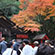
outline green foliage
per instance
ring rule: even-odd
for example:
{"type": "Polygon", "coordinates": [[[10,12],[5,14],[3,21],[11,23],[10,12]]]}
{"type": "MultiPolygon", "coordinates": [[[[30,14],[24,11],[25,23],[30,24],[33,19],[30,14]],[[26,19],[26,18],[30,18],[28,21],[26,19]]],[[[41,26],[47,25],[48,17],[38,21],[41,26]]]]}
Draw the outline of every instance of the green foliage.
{"type": "Polygon", "coordinates": [[[55,2],[52,4],[55,5],[55,2]]]}
{"type": "Polygon", "coordinates": [[[2,10],[6,16],[10,17],[14,14],[16,14],[20,11],[18,10],[22,10],[19,8],[20,2],[19,1],[13,0],[0,0],[0,10],[2,10]]]}
{"type": "Polygon", "coordinates": [[[18,5],[19,7],[20,3],[19,0],[18,2],[17,0],[14,4],[18,5]]]}
{"type": "Polygon", "coordinates": [[[35,17],[34,21],[36,21],[41,24],[43,23],[44,19],[46,16],[43,16],[39,14],[39,15],[35,17]]]}
{"type": "Polygon", "coordinates": [[[39,23],[43,25],[40,27],[40,29],[41,31],[36,33],[40,34],[44,33],[48,34],[47,35],[50,39],[54,39],[55,37],[55,15],[53,18],[53,16],[49,18],[51,19],[45,20],[44,21],[45,16],[38,15],[38,17],[37,15],[35,21],[39,22],[39,23]]]}
{"type": "Polygon", "coordinates": [[[16,1],[12,0],[0,0],[0,8],[3,8],[10,4],[12,4],[16,1]]]}
{"type": "Polygon", "coordinates": [[[55,5],[55,0],[54,1],[53,5],[55,5]]]}
{"type": "Polygon", "coordinates": [[[55,37],[55,23],[52,18],[54,17],[51,17],[51,19],[47,20],[42,23],[43,25],[41,28],[41,30],[42,32],[47,34],[50,39],[54,39],[55,37]]]}
{"type": "Polygon", "coordinates": [[[28,8],[26,7],[22,9],[26,10],[28,8]]]}

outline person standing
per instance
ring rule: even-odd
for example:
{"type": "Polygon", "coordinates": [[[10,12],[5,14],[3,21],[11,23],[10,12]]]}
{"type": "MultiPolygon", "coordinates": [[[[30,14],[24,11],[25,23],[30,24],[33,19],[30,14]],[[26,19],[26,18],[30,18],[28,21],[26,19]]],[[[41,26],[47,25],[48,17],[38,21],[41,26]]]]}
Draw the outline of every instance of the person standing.
{"type": "Polygon", "coordinates": [[[33,49],[33,55],[37,54],[38,50],[39,42],[37,41],[34,42],[35,47],[33,49]]]}
{"type": "Polygon", "coordinates": [[[7,46],[7,42],[6,42],[4,37],[2,37],[1,40],[0,45],[1,43],[1,53],[2,53],[6,50],[7,46]]]}
{"type": "Polygon", "coordinates": [[[11,42],[10,41],[7,45],[8,48],[6,49],[2,55],[17,55],[17,53],[14,49],[13,51],[13,43],[11,42]]]}
{"type": "Polygon", "coordinates": [[[19,44],[20,43],[16,41],[18,40],[14,41],[16,40],[12,40],[13,45],[13,49],[17,51],[18,51],[19,44]]]}
{"type": "Polygon", "coordinates": [[[33,49],[29,44],[29,40],[25,39],[23,41],[24,46],[20,55],[33,55],[33,49]]]}
{"type": "Polygon", "coordinates": [[[5,37],[2,37],[2,42],[6,44],[8,43],[4,40],[6,40],[5,37]]]}

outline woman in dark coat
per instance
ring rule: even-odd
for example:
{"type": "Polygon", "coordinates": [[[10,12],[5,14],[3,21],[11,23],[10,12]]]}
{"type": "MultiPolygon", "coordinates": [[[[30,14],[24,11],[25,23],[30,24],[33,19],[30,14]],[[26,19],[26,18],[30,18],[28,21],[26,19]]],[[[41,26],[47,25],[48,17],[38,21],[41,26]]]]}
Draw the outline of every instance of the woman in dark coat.
{"type": "Polygon", "coordinates": [[[45,44],[44,45],[39,47],[38,52],[36,55],[54,55],[55,51],[54,46],[53,47],[52,42],[47,42],[49,43],[45,44]]]}

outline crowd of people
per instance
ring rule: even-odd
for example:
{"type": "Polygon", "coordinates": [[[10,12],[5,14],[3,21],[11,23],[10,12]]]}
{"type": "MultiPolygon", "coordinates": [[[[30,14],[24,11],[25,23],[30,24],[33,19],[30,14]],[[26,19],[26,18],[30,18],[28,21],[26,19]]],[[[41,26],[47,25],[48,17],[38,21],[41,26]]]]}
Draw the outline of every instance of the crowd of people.
{"type": "Polygon", "coordinates": [[[36,41],[33,42],[34,46],[33,48],[30,44],[29,46],[30,41],[28,39],[24,39],[22,42],[18,42],[18,41],[14,39],[8,42],[6,42],[4,37],[3,36],[0,40],[0,55],[54,55],[55,53],[55,41],[53,40],[49,41],[51,40],[47,40],[43,43],[39,44],[39,43],[40,42],[36,41]]]}

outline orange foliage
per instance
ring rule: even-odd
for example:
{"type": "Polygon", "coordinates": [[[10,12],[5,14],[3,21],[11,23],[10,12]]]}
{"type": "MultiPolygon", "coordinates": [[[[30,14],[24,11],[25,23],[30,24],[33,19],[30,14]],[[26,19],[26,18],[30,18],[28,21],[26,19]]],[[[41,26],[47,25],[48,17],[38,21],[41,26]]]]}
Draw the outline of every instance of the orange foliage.
{"type": "Polygon", "coordinates": [[[10,19],[16,23],[16,25],[17,25],[21,27],[22,26],[26,26],[25,28],[27,29],[26,27],[30,27],[32,28],[30,29],[34,28],[38,28],[42,25],[38,24],[36,24],[36,22],[32,20],[36,17],[36,16],[40,14],[44,16],[46,16],[45,20],[48,19],[50,19],[51,16],[55,16],[55,7],[52,3],[55,1],[53,0],[32,0],[32,2],[31,2],[28,0],[19,0],[21,4],[20,7],[22,9],[26,7],[28,8],[25,10],[19,11],[19,14],[15,15],[10,19]],[[46,15],[49,14],[48,16],[46,15]],[[25,3],[24,4],[24,2],[25,2],[25,3]]]}
{"type": "Polygon", "coordinates": [[[22,9],[28,6],[29,2],[29,0],[19,0],[21,5],[18,7],[22,9]]]}
{"type": "MultiPolygon", "coordinates": [[[[27,9],[24,12],[26,12],[28,14],[28,16],[32,16],[33,18],[38,15],[38,14],[45,15],[45,16],[50,13],[49,12],[51,9],[55,9],[55,6],[52,4],[54,2],[54,0],[33,0],[33,2],[32,3],[30,2],[28,3],[27,9]],[[45,11],[49,10],[48,12],[45,11]],[[54,8],[53,7],[54,6],[54,8]]],[[[27,0],[25,0],[26,2],[27,0]]],[[[24,0],[21,0],[24,1],[24,0]]],[[[23,3],[23,4],[25,4],[23,3]]],[[[22,6],[23,7],[23,5],[22,6]]],[[[29,1],[29,0],[28,0],[29,1]]]]}
{"type": "Polygon", "coordinates": [[[36,12],[39,14],[44,15],[42,16],[46,16],[45,20],[50,19],[51,16],[55,16],[55,5],[53,5],[54,0],[34,0],[34,4],[35,2],[37,6],[38,4],[40,5],[36,7],[38,8],[36,12]],[[49,14],[48,16],[46,15],[49,14]],[[37,2],[36,3],[36,1],[37,1],[37,2]]]}
{"type": "Polygon", "coordinates": [[[29,28],[31,27],[27,27],[23,29],[26,30],[31,30],[32,32],[35,31],[40,31],[40,29],[36,28],[31,28],[33,27],[29,28]]]}
{"type": "Polygon", "coordinates": [[[53,0],[42,0],[42,1],[50,3],[53,3],[55,1],[53,0]]]}
{"type": "MultiPolygon", "coordinates": [[[[36,28],[34,31],[36,30],[37,31],[36,29],[40,30],[39,29],[39,27],[42,25],[38,24],[37,24],[32,20],[27,17],[27,13],[26,15],[22,15],[22,11],[21,14],[15,15],[11,18],[12,21],[16,23],[16,25],[20,27],[25,26],[24,30],[28,30],[27,27],[30,28],[31,26],[31,30],[32,32],[34,27],[35,28],[36,28]]],[[[25,14],[24,12],[23,14],[25,14]]]]}

